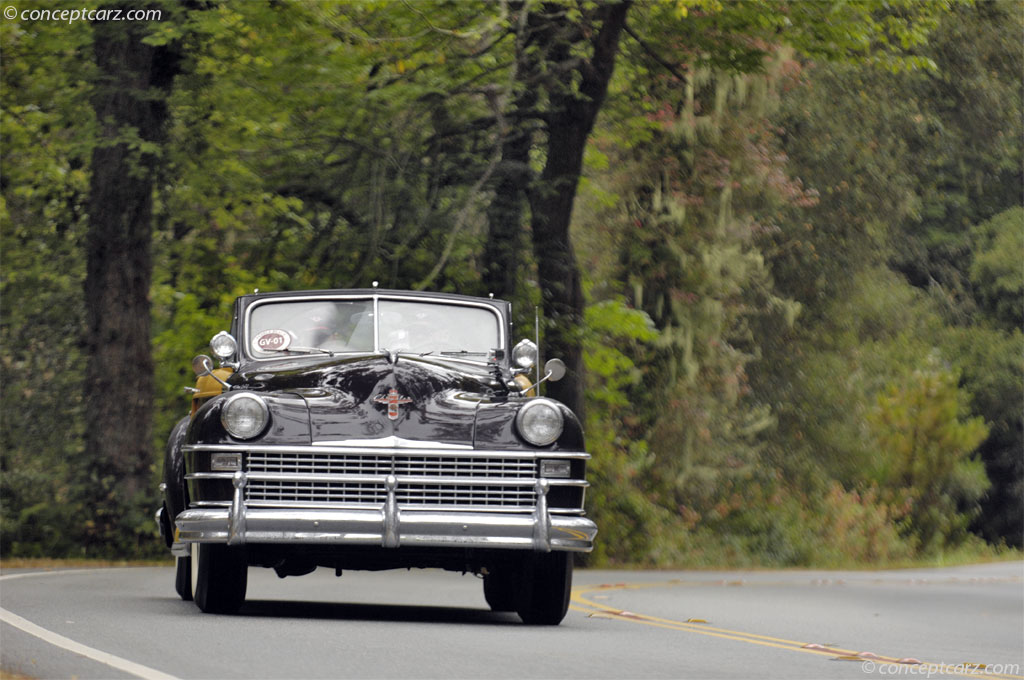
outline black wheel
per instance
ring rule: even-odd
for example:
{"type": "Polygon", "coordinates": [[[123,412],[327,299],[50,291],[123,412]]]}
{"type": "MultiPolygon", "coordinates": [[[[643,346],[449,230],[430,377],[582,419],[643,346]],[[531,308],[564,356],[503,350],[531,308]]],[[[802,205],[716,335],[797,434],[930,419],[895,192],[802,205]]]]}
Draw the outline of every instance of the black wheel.
{"type": "Polygon", "coordinates": [[[192,601],[193,597],[191,573],[191,558],[176,557],[176,564],[175,589],[183,601],[192,601]]]}
{"type": "Polygon", "coordinates": [[[194,599],[199,608],[206,613],[235,613],[244,602],[247,583],[247,559],[243,549],[230,547],[222,544],[210,544],[192,543],[191,580],[194,599]]]}
{"type": "Polygon", "coordinates": [[[520,581],[515,569],[510,565],[498,567],[495,571],[484,576],[483,587],[485,599],[493,612],[510,612],[516,610],[517,597],[520,586],[520,581]]]}
{"type": "Polygon", "coordinates": [[[523,622],[532,625],[559,625],[567,612],[570,598],[573,566],[572,553],[563,552],[532,554],[526,561],[523,573],[523,585],[519,591],[516,610],[523,622]]]}

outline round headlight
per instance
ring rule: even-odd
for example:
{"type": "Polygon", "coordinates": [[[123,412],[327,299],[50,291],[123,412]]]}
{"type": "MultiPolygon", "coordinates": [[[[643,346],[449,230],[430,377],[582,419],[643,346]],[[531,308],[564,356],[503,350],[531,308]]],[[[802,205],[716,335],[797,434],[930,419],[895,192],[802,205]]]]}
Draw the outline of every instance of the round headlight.
{"type": "Polygon", "coordinates": [[[526,441],[536,446],[544,446],[552,443],[558,439],[563,430],[564,420],[558,405],[546,399],[536,399],[526,403],[519,411],[516,417],[517,430],[526,441]]]}
{"type": "Polygon", "coordinates": [[[528,339],[523,339],[512,349],[512,360],[515,365],[524,369],[528,369],[536,364],[538,356],[538,350],[537,345],[528,339]]]}
{"type": "Polygon", "coordinates": [[[250,439],[260,434],[264,429],[269,419],[269,409],[262,398],[252,393],[240,392],[227,397],[221,409],[221,422],[227,432],[232,436],[239,439],[250,439]]]}
{"type": "Polygon", "coordinates": [[[234,355],[237,349],[237,342],[229,333],[222,331],[214,336],[210,342],[210,347],[214,355],[223,361],[228,359],[234,355]]]}

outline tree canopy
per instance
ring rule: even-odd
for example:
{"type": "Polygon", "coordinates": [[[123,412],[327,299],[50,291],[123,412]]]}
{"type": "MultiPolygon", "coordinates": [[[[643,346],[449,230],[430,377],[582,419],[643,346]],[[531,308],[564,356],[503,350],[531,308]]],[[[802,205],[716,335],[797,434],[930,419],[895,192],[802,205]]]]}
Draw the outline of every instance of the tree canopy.
{"type": "Polygon", "coordinates": [[[1014,2],[631,0],[296,2],[158,2],[162,19],[131,24],[13,20],[0,23],[0,132],[4,141],[0,180],[1,550],[6,555],[143,554],[157,550],[150,514],[163,439],[186,409],[180,389],[192,380],[188,362],[229,319],[231,301],[244,291],[369,286],[493,294],[512,301],[518,325],[542,318],[543,353],[567,360],[570,378],[547,389],[585,416],[593,479],[588,501],[603,534],[595,561],[652,564],[840,564],[902,560],[981,543],[1022,545],[1024,212],[1021,195],[1022,16],[1014,2]]]}

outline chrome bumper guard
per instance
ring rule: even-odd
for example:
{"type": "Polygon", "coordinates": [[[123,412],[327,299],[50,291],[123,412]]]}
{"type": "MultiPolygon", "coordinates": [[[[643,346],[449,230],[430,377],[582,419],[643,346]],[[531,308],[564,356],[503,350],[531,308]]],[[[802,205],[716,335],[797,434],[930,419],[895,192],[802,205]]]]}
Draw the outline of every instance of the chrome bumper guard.
{"type": "Polygon", "coordinates": [[[597,528],[593,522],[583,517],[554,515],[549,512],[546,498],[549,486],[547,479],[536,480],[537,504],[531,513],[490,513],[400,509],[395,498],[396,478],[389,475],[386,481],[387,498],[382,507],[362,509],[281,508],[247,507],[244,502],[245,472],[235,472],[232,478],[234,492],[230,508],[195,508],[184,511],[175,518],[176,540],[171,551],[177,556],[188,556],[192,542],[209,542],[242,545],[249,543],[289,543],[381,546],[385,548],[412,547],[438,547],[522,549],[544,552],[555,551],[591,552],[597,528]]]}

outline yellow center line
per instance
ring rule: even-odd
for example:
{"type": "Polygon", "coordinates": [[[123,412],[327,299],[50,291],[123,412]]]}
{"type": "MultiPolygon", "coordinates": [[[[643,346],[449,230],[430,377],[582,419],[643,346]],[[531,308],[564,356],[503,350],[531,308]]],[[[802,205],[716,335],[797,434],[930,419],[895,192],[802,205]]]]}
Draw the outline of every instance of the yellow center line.
{"type": "MultiPolygon", "coordinates": [[[[614,609],[583,597],[593,593],[620,590],[672,587],[691,585],[681,581],[669,581],[641,584],[622,583],[611,585],[588,586],[573,588],[570,609],[589,614],[598,614],[617,620],[666,629],[680,631],[785,650],[807,653],[846,660],[869,661],[878,664],[903,664],[899,658],[870,654],[866,654],[829,645],[814,645],[804,642],[715,627],[700,623],[672,620],[634,612],[614,609]]],[[[960,664],[977,668],[980,672],[955,673],[949,670],[940,674],[972,678],[992,678],[998,680],[1024,680],[1024,676],[1005,674],[984,674],[984,664],[960,664]]],[[[919,665],[954,669],[955,665],[923,662],[919,665]]]]}
{"type": "MultiPolygon", "coordinates": [[[[684,626],[688,629],[693,628],[699,632],[710,631],[779,643],[788,646],[804,647],[808,643],[780,638],[719,628],[697,623],[683,622],[646,615],[630,613],[634,615],[622,617],[629,619],[634,616],[647,621],[657,622],[675,626],[684,626]]],[[[574,595],[572,599],[608,614],[613,613],[613,611],[602,605],[586,599],[582,595],[597,591],[631,589],[637,586],[624,584],[621,586],[589,588],[574,589],[574,595]]],[[[830,647],[829,650],[838,653],[856,655],[856,651],[830,647]]],[[[681,584],[664,582],[655,584],[643,584],[643,587],[662,587],[681,584]]]]}

